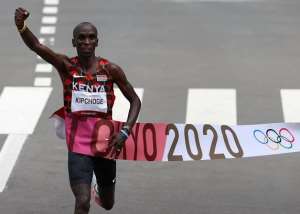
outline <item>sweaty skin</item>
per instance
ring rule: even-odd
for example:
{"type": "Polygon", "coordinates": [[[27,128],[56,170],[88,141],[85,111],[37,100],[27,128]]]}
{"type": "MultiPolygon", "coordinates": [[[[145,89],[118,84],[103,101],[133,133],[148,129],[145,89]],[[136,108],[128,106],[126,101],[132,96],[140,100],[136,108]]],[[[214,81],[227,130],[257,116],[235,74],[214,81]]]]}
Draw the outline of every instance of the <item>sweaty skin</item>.
{"type": "MultiPolygon", "coordinates": [[[[71,60],[67,56],[56,53],[45,45],[41,44],[35,35],[30,31],[28,27],[24,27],[24,22],[29,16],[29,12],[21,7],[15,10],[15,23],[18,29],[23,31],[20,34],[25,44],[33,51],[46,61],[54,66],[58,72],[62,80],[64,80],[68,71],[68,67],[71,66],[71,60]]],[[[73,33],[72,45],[76,48],[80,63],[85,72],[95,72],[95,68],[98,61],[97,57],[95,55],[95,49],[98,45],[97,29],[90,23],[85,22],[76,26],[73,33]]],[[[130,103],[130,108],[127,119],[126,124],[130,132],[137,119],[141,107],[141,103],[131,84],[128,81],[122,69],[117,64],[109,63],[105,69],[108,69],[114,81],[118,86],[121,91],[130,103]]],[[[85,214],[89,212],[89,206],[91,186],[86,184],[71,185],[71,188],[76,198],[75,207],[75,214],[85,214]]],[[[101,206],[107,210],[112,209],[114,202],[114,197],[115,185],[100,187],[99,191],[102,202],[101,206]]],[[[118,155],[125,142],[124,137],[120,132],[110,139],[110,146],[113,146],[115,155],[118,155]]]]}

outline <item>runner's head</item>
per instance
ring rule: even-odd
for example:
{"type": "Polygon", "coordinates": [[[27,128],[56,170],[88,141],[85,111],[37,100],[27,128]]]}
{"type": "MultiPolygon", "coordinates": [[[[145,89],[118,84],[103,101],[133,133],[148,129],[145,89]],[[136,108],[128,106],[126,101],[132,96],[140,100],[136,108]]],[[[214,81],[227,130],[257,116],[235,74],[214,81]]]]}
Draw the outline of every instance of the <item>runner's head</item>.
{"type": "Polygon", "coordinates": [[[98,33],[96,27],[92,24],[88,22],[82,22],[75,27],[73,31],[73,37],[72,42],[74,47],[76,47],[78,55],[83,56],[90,56],[94,55],[95,51],[95,49],[98,45],[98,33]]]}

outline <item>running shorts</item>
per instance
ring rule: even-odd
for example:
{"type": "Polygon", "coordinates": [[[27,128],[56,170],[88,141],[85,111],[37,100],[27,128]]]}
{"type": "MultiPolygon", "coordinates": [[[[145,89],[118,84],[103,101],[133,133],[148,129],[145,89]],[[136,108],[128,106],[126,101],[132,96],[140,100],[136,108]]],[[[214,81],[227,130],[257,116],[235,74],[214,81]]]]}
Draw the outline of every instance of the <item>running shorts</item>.
{"type": "Polygon", "coordinates": [[[101,157],[94,157],[86,155],[75,153],[69,151],[68,156],[68,164],[69,178],[71,186],[82,183],[91,184],[93,176],[94,171],[97,181],[98,186],[106,186],[114,184],[116,175],[116,161],[114,160],[105,159],[101,157]]]}

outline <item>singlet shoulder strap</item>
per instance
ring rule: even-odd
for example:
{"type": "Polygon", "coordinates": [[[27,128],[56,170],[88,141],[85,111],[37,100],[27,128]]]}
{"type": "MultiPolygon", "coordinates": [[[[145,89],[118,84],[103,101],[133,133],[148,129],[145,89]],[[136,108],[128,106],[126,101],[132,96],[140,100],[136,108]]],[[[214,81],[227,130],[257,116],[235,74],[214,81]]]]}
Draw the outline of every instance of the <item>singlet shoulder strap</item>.
{"type": "Polygon", "coordinates": [[[111,76],[109,70],[108,68],[107,70],[107,65],[111,64],[110,63],[107,59],[100,57],[99,58],[98,63],[99,65],[108,76],[111,76]]]}
{"type": "Polygon", "coordinates": [[[78,63],[78,57],[76,56],[71,58],[70,59],[70,60],[72,63],[77,65],[78,63]]]}
{"type": "Polygon", "coordinates": [[[106,59],[99,57],[98,64],[99,62],[99,65],[103,67],[104,65],[104,67],[109,64],[109,61],[106,59]]]}

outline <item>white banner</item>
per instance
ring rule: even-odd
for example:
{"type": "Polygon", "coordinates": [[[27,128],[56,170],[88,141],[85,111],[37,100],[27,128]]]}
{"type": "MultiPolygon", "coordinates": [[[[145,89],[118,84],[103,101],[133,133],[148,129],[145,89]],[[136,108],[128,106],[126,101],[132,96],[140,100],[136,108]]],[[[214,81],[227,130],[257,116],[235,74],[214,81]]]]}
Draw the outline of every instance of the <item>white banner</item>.
{"type": "MultiPolygon", "coordinates": [[[[300,152],[300,123],[281,123],[231,126],[227,125],[197,124],[138,123],[136,123],[120,154],[116,159],[131,160],[158,161],[181,161],[204,160],[220,159],[239,158],[273,155],[296,152],[300,152]]],[[[61,138],[65,138],[65,124],[67,124],[67,143],[69,150],[78,153],[95,156],[99,155],[108,158],[116,158],[112,155],[113,149],[108,146],[109,142],[107,140],[111,135],[119,132],[122,126],[122,122],[89,117],[85,119],[68,116],[64,119],[62,115],[55,114],[56,123],[55,123],[57,135],[61,138]],[[76,123],[76,129],[71,125],[76,123]]]]}

